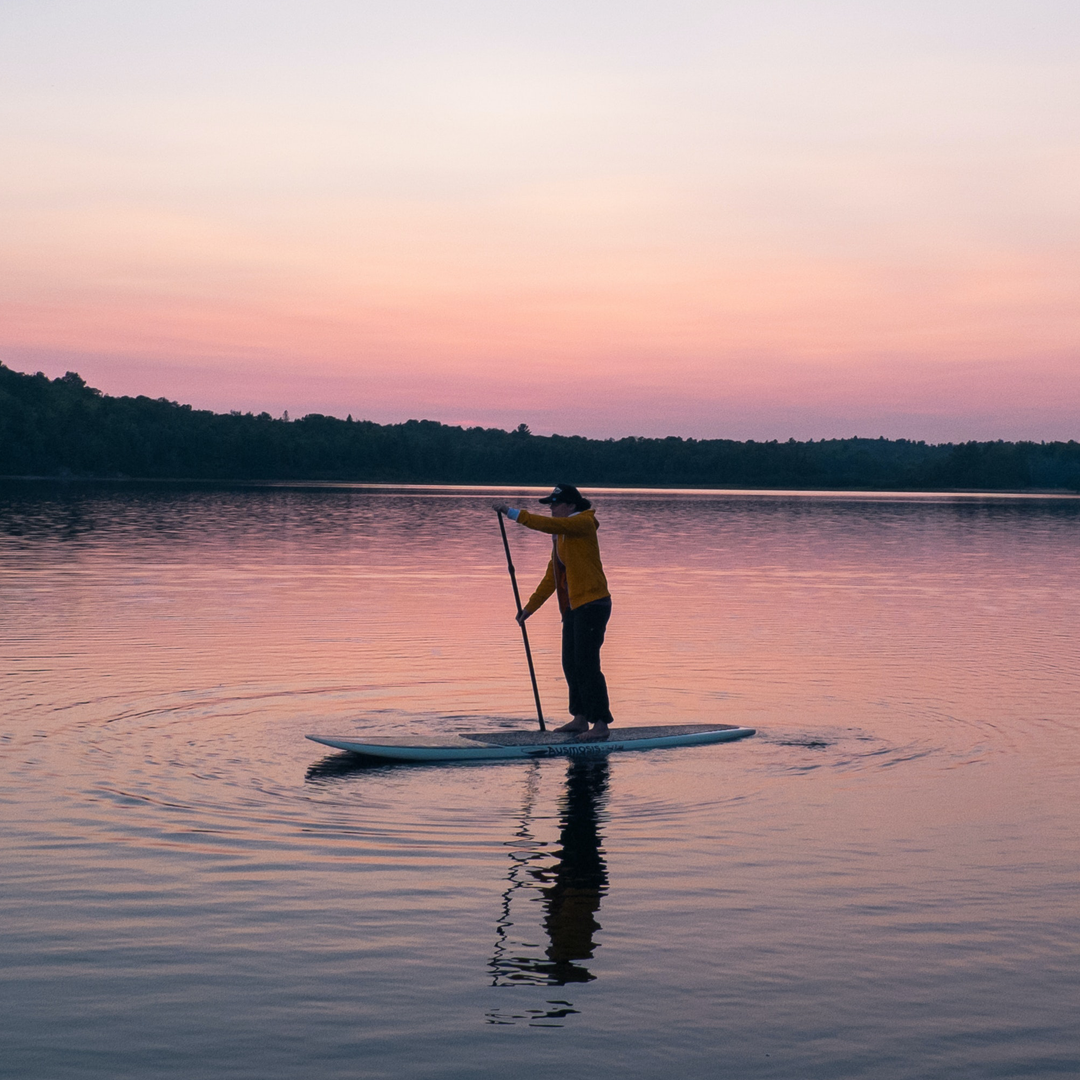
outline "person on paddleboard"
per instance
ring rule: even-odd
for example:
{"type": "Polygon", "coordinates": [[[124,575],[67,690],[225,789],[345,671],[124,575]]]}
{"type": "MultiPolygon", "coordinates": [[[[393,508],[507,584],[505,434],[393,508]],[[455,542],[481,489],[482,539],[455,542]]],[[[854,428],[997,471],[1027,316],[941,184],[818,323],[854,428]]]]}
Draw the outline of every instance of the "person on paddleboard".
{"type": "Polygon", "coordinates": [[[579,733],[587,740],[606,740],[612,720],[606,683],[600,664],[600,653],[611,612],[611,599],[601,561],[597,535],[598,524],[590,502],[573,485],[561,484],[539,502],[550,506],[551,518],[496,502],[492,508],[525,527],[552,535],[552,554],[545,576],[516,619],[522,624],[555,593],[562,616],[562,664],[569,690],[569,710],[574,719],[557,731],[579,733]]]}

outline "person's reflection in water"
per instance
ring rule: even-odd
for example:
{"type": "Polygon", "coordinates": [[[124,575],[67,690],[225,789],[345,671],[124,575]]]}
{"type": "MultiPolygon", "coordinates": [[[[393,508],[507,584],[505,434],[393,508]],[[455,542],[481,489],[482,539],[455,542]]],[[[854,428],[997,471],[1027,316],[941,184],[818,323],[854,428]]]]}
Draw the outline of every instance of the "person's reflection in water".
{"type": "Polygon", "coordinates": [[[531,833],[528,805],[517,835],[514,864],[499,926],[499,943],[490,966],[495,986],[525,983],[555,985],[592,981],[596,977],[577,961],[592,959],[595,950],[594,935],[601,927],[596,917],[609,885],[599,829],[608,789],[609,766],[606,757],[599,760],[571,760],[568,765],[565,795],[561,806],[559,847],[554,865],[542,865],[545,856],[531,833]],[[544,960],[537,956],[507,955],[511,901],[516,891],[522,888],[538,889],[544,909],[543,927],[549,940],[544,960]],[[521,880],[520,873],[524,868],[532,881],[521,880]]]}

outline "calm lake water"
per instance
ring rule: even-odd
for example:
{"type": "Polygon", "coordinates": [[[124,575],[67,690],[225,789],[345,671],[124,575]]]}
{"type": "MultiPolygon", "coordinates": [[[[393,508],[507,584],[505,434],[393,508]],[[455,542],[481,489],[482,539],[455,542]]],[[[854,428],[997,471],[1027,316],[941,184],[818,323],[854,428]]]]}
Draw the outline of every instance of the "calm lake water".
{"type": "MultiPolygon", "coordinates": [[[[729,745],[617,755],[605,763],[546,761],[487,765],[369,766],[306,741],[303,734],[439,733],[536,724],[491,491],[456,489],[93,487],[6,484],[0,491],[0,756],[0,1073],[21,1078],[581,1077],[888,1078],[1044,1077],[1080,1075],[1080,647],[1077,499],[631,492],[595,493],[614,606],[604,657],[618,724],[721,721],[757,727],[756,737],[729,745]]],[[[556,611],[543,609],[529,624],[546,713],[562,722],[556,611]]],[[[524,592],[541,577],[549,548],[543,535],[509,527],[524,592]]]]}

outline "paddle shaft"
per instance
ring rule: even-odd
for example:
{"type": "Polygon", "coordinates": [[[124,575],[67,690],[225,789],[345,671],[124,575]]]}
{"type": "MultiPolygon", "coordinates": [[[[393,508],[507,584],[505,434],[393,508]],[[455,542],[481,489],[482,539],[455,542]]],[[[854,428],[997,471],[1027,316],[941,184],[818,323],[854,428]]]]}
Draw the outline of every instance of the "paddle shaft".
{"type": "MultiPolygon", "coordinates": [[[[547,731],[543,715],[533,661],[524,619],[519,620],[530,675],[540,730],[547,731]]],[[[498,510],[497,514],[518,614],[520,617],[523,611],[519,591],[502,513],[498,510]]]]}

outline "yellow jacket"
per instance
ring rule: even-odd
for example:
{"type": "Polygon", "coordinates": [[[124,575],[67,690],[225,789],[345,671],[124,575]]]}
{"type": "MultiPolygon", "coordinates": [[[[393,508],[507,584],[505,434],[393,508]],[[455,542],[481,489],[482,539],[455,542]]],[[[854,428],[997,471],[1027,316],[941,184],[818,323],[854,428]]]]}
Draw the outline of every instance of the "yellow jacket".
{"type": "Polygon", "coordinates": [[[533,613],[556,591],[558,595],[561,610],[574,609],[593,601],[610,597],[601,561],[597,536],[598,525],[593,510],[589,509],[564,518],[555,518],[520,510],[517,519],[518,523],[534,530],[551,534],[553,539],[553,554],[543,579],[524,607],[525,612],[533,613]]]}

